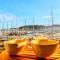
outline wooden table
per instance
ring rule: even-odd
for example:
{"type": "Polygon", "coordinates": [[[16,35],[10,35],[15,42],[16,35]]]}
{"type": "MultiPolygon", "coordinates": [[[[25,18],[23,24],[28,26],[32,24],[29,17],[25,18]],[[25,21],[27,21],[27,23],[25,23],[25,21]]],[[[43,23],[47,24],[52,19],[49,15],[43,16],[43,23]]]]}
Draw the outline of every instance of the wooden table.
{"type": "MultiPolygon", "coordinates": [[[[23,46],[22,50],[18,52],[16,56],[9,56],[8,52],[5,50],[0,54],[0,60],[43,60],[37,57],[33,51],[31,47],[28,47],[27,45],[26,46],[23,46]]],[[[56,51],[51,56],[46,58],[46,60],[60,60],[60,55],[59,54],[60,54],[60,50],[59,49],[60,48],[60,45],[57,47],[56,51]],[[58,55],[58,56],[55,56],[58,55]],[[58,50],[59,50],[59,51],[58,50]],[[59,53],[58,52],[59,52],[59,53]],[[58,54],[57,53],[58,53],[58,54]],[[55,54],[55,55],[54,55],[55,54]]]]}

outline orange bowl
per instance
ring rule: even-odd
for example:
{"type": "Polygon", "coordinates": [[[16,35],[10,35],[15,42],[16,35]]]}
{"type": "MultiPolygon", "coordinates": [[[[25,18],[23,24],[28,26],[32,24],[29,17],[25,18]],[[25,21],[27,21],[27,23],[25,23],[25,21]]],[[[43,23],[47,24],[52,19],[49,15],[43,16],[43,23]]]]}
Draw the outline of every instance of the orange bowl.
{"type": "Polygon", "coordinates": [[[32,43],[32,48],[34,52],[35,52],[37,56],[42,58],[50,56],[55,50],[57,46],[59,43],[58,41],[54,40],[45,40],[47,41],[43,40],[37,41],[38,40],[33,40],[32,43]]]}
{"type": "Polygon", "coordinates": [[[16,55],[17,53],[17,46],[19,46],[15,43],[12,43],[4,42],[4,47],[6,51],[7,51],[9,55],[16,55]]]}
{"type": "Polygon", "coordinates": [[[4,42],[4,46],[5,50],[10,54],[8,55],[15,55],[20,51],[21,51],[24,45],[26,45],[26,42],[22,42],[18,40],[17,41],[15,40],[9,40],[11,41],[6,41],[4,42]]]}

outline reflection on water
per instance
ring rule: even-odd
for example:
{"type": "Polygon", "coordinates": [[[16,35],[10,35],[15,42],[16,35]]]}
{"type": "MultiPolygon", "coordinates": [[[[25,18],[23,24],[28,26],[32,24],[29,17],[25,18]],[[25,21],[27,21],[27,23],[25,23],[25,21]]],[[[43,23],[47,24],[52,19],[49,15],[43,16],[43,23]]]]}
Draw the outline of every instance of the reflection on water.
{"type": "Polygon", "coordinates": [[[36,34],[36,32],[33,32],[25,34],[27,36],[32,36],[36,34]]]}

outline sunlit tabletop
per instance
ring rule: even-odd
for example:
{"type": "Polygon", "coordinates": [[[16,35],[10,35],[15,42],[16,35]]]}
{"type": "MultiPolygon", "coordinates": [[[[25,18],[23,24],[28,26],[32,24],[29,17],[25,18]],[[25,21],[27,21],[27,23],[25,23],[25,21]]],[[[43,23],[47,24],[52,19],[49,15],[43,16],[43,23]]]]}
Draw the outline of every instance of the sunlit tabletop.
{"type": "MultiPolygon", "coordinates": [[[[23,46],[23,47],[21,51],[18,51],[17,55],[13,56],[9,56],[8,52],[5,50],[0,54],[0,60],[41,60],[41,59],[37,57],[35,53],[33,52],[32,47],[31,47],[27,45],[23,46]]],[[[59,44],[54,52],[51,56],[47,57],[46,56],[46,60],[60,60],[60,44],[59,44]]],[[[18,50],[19,50],[19,49],[18,48],[18,50]]]]}

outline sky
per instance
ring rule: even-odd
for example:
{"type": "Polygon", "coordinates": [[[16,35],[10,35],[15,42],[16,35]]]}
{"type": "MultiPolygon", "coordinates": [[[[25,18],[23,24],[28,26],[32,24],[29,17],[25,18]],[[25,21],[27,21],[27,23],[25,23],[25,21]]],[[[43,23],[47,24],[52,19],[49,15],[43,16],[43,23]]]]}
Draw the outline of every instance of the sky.
{"type": "Polygon", "coordinates": [[[32,25],[33,24],[33,20],[34,20],[34,24],[37,25],[51,25],[52,17],[51,19],[52,15],[51,17],[51,11],[53,14],[53,20],[54,24],[60,24],[60,0],[0,0],[0,28],[8,28],[17,27],[24,26],[25,25],[25,21],[26,21],[26,25],[32,25]]]}

